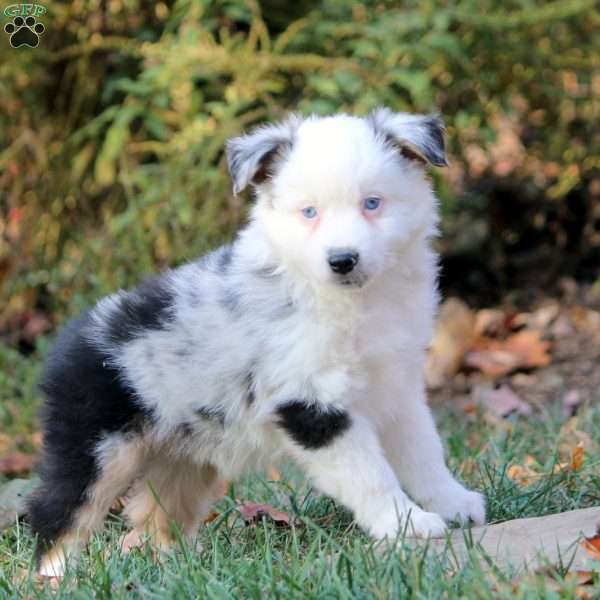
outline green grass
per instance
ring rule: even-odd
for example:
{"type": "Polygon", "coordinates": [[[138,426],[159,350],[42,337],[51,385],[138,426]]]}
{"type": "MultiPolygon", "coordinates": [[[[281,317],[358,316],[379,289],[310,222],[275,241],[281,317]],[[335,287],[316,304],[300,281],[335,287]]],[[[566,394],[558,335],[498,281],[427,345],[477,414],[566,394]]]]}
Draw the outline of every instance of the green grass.
{"type": "MultiPolygon", "coordinates": [[[[313,490],[293,468],[288,468],[281,481],[271,482],[255,475],[231,486],[230,495],[217,506],[221,515],[199,534],[202,552],[182,542],[156,562],[148,546],[127,555],[119,554],[117,540],[126,528],[119,517],[110,516],[103,531],[93,539],[78,565],[68,571],[57,592],[38,584],[32,574],[32,540],[25,522],[0,534],[0,598],[259,598],[572,598],[575,584],[563,578],[564,573],[554,573],[558,584],[549,589],[547,579],[529,580],[513,589],[513,571],[494,567],[484,573],[485,558],[474,548],[470,562],[462,567],[457,565],[451,552],[436,556],[425,543],[412,548],[400,542],[396,549],[379,548],[352,525],[350,514],[313,490]],[[246,527],[236,509],[235,498],[269,503],[294,515],[297,524],[289,530],[264,521],[246,527]]],[[[488,499],[490,521],[497,522],[522,517],[537,516],[600,504],[600,457],[587,452],[582,470],[553,473],[553,466],[560,462],[559,449],[565,437],[565,420],[558,405],[550,405],[530,418],[517,417],[490,424],[483,414],[466,415],[450,407],[436,410],[452,469],[463,474],[467,484],[484,492],[488,499]],[[520,488],[506,476],[509,465],[522,463],[529,454],[535,458],[543,475],[530,487],[520,488]]],[[[0,427],[11,434],[24,436],[34,429],[33,417],[38,399],[34,385],[40,351],[29,360],[0,348],[0,427]]],[[[596,403],[582,407],[575,423],[578,430],[587,434],[593,443],[600,444],[600,406],[596,403]]],[[[590,594],[600,594],[598,580],[594,588],[585,588],[590,594]]]]}

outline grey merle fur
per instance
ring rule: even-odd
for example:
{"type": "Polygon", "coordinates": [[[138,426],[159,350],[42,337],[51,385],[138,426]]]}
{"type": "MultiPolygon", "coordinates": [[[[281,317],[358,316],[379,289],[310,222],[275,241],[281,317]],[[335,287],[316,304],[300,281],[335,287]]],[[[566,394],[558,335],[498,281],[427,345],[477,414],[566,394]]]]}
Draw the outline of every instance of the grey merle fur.
{"type": "Polygon", "coordinates": [[[119,297],[117,309],[110,314],[107,325],[108,335],[112,342],[125,343],[130,341],[145,330],[157,330],[165,328],[173,319],[172,311],[173,293],[169,285],[168,276],[164,275],[146,281],[133,291],[127,292],[119,297]]]}
{"type": "Polygon", "coordinates": [[[373,129],[376,135],[380,136],[386,143],[398,149],[402,155],[409,159],[414,160],[426,161],[435,166],[447,166],[444,137],[445,126],[440,116],[436,114],[427,115],[414,118],[408,123],[404,123],[402,127],[403,137],[398,136],[394,120],[398,117],[388,110],[379,108],[373,111],[365,118],[373,129]]]}

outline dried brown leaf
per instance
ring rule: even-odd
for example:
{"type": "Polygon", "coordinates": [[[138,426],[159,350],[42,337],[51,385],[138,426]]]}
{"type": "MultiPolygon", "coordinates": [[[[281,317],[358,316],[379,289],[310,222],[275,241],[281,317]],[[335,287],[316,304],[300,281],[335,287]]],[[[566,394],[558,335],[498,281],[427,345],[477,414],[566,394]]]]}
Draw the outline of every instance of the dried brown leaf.
{"type": "Polygon", "coordinates": [[[472,399],[473,403],[481,405],[501,417],[505,417],[512,413],[524,415],[530,415],[532,412],[531,406],[523,401],[509,386],[503,385],[496,389],[489,386],[475,385],[472,391],[472,399]]]}
{"type": "Polygon", "coordinates": [[[465,352],[473,342],[475,335],[475,315],[465,303],[455,298],[449,298],[441,307],[434,336],[428,354],[425,369],[425,376],[427,384],[430,388],[436,388],[441,386],[447,378],[457,373],[461,366],[465,352]]]}
{"type": "Polygon", "coordinates": [[[532,467],[537,466],[537,461],[531,456],[527,456],[523,465],[519,465],[515,464],[508,467],[507,472],[507,477],[516,483],[519,487],[527,487],[541,478],[542,474],[532,467]]]}
{"type": "Polygon", "coordinates": [[[581,544],[588,554],[596,560],[600,560],[600,524],[598,524],[595,535],[590,537],[585,537],[581,544]]]}
{"type": "Polygon", "coordinates": [[[532,330],[524,330],[507,337],[505,340],[498,340],[483,336],[477,339],[470,350],[466,353],[465,360],[466,366],[479,370],[492,377],[500,377],[518,369],[529,369],[547,366],[551,361],[549,353],[550,342],[542,340],[539,332],[532,330]]]}
{"type": "Polygon", "coordinates": [[[476,314],[474,332],[477,337],[487,335],[496,336],[504,332],[506,328],[506,316],[505,312],[499,309],[481,309],[476,314]]]}
{"type": "Polygon", "coordinates": [[[582,468],[584,461],[585,453],[584,446],[583,442],[579,442],[576,447],[572,449],[569,466],[574,471],[578,471],[582,468]]]}
{"type": "Polygon", "coordinates": [[[1,457],[0,458],[0,473],[9,476],[13,476],[27,473],[31,471],[37,460],[37,456],[20,452],[14,452],[1,457]]]}
{"type": "Polygon", "coordinates": [[[278,526],[283,527],[287,527],[291,526],[292,520],[289,514],[286,513],[275,508],[268,504],[258,504],[248,501],[239,504],[238,508],[245,522],[248,524],[259,522],[263,517],[268,518],[278,526]]]}
{"type": "Polygon", "coordinates": [[[206,524],[212,523],[214,521],[222,514],[216,511],[213,511],[207,515],[203,520],[203,523],[206,524]]]}

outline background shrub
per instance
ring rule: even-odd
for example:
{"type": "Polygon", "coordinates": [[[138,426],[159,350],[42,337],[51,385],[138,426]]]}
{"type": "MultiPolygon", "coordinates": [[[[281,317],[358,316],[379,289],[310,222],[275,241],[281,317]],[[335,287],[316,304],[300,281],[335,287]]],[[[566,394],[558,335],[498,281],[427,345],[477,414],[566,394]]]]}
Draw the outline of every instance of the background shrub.
{"type": "Polygon", "coordinates": [[[12,49],[4,38],[0,68],[0,281],[3,290],[0,328],[7,332],[22,315],[43,309],[56,323],[103,293],[136,283],[145,273],[192,258],[231,235],[244,218],[247,198],[232,198],[223,158],[224,140],[261,121],[281,118],[289,111],[326,114],[341,110],[361,114],[381,104],[402,111],[441,111],[447,123],[451,168],[435,176],[443,198],[445,283],[483,302],[514,286],[546,286],[563,272],[593,281],[600,263],[600,70],[600,14],[594,0],[495,0],[338,2],[333,0],[282,2],[275,0],[191,0],[152,3],[135,0],[50,2],[40,47],[12,49]]]}

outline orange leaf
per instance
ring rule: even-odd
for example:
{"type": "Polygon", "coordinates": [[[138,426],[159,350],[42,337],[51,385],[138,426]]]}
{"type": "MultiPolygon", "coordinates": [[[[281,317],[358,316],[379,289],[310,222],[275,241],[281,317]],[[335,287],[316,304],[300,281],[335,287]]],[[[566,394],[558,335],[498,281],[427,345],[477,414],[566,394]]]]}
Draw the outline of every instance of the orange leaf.
{"type": "Polygon", "coordinates": [[[217,519],[220,515],[222,513],[216,512],[218,511],[213,511],[204,518],[203,522],[204,524],[208,524],[212,522],[217,519]]]}
{"type": "Polygon", "coordinates": [[[512,465],[507,468],[507,477],[516,483],[519,487],[526,487],[530,485],[540,478],[541,474],[530,467],[528,463],[524,465],[512,465]]]}
{"type": "Polygon", "coordinates": [[[483,336],[477,339],[470,350],[465,355],[465,365],[478,370],[493,377],[499,377],[518,369],[530,369],[550,365],[550,357],[548,353],[550,346],[550,342],[542,340],[539,332],[530,330],[524,330],[507,337],[505,340],[498,340],[483,336]]]}
{"type": "Polygon", "coordinates": [[[571,453],[570,462],[570,466],[573,471],[578,471],[582,468],[584,460],[585,452],[583,442],[579,442],[576,447],[572,449],[571,453]]]}
{"type": "Polygon", "coordinates": [[[600,560],[600,523],[596,530],[596,535],[590,538],[586,537],[581,543],[582,546],[586,551],[589,554],[596,560],[600,560]]]}

